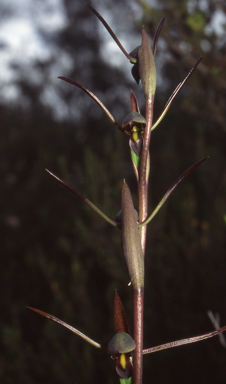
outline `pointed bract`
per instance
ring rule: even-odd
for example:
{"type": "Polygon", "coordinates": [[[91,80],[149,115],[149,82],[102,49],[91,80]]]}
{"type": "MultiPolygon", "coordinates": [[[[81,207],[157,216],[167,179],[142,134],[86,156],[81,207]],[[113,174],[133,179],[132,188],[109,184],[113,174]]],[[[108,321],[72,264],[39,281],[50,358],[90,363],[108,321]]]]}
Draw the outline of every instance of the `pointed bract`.
{"type": "Polygon", "coordinates": [[[135,212],[131,194],[128,186],[124,180],[122,188],[121,204],[122,216],[121,230],[122,236],[122,243],[123,251],[127,266],[132,286],[136,290],[143,288],[144,284],[144,261],[139,231],[135,212]]]}
{"type": "Polygon", "coordinates": [[[140,111],[138,103],[135,95],[131,89],[130,101],[131,105],[131,112],[135,111],[136,112],[140,113],[140,111]]]}
{"type": "Polygon", "coordinates": [[[115,290],[114,303],[114,316],[115,330],[116,334],[118,332],[125,332],[129,334],[130,334],[129,328],[125,312],[123,305],[119,296],[117,292],[117,290],[115,290]]]}
{"type": "Polygon", "coordinates": [[[146,98],[147,97],[153,97],[155,93],[156,87],[156,69],[155,65],[154,56],[149,42],[148,37],[144,29],[144,27],[142,27],[142,43],[140,48],[139,49],[138,54],[138,58],[139,72],[144,92],[146,98]]]}

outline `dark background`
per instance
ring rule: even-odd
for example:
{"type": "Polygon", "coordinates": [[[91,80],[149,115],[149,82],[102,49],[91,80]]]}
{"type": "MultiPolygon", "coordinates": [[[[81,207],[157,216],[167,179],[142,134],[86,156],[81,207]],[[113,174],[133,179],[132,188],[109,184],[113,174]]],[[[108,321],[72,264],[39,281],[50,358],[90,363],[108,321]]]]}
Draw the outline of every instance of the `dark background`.
{"type": "MultiPolygon", "coordinates": [[[[72,383],[118,383],[113,364],[110,358],[65,329],[26,310],[26,305],[41,309],[60,318],[99,342],[107,344],[114,334],[113,313],[114,288],[118,288],[132,329],[132,294],[122,254],[119,231],[110,226],[48,175],[44,169],[48,168],[84,194],[109,216],[113,218],[119,210],[122,179],[126,178],[137,206],[136,184],[131,165],[127,139],[114,126],[90,97],[80,90],[57,79],[57,76],[68,76],[82,83],[97,95],[120,123],[130,109],[129,97],[131,87],[135,93],[142,110],[144,102],[141,87],[136,85],[130,74],[131,66],[125,58],[120,67],[100,50],[107,32],[97,19],[81,0],[65,0],[62,4],[68,24],[56,34],[39,31],[44,41],[54,47],[54,52],[48,60],[32,60],[29,71],[17,62],[11,62],[19,95],[16,103],[1,102],[0,179],[0,231],[1,235],[0,318],[0,379],[3,384],[72,383]],[[70,70],[56,64],[62,52],[69,54],[73,64],[70,70]],[[45,103],[44,92],[50,89],[49,104],[45,103]],[[41,74],[41,81],[30,81],[41,74]]],[[[128,41],[122,39],[128,52],[134,50],[133,35],[139,40],[141,27],[143,23],[151,39],[162,16],[167,16],[159,44],[156,61],[158,76],[154,120],[158,117],[171,93],[199,57],[203,56],[202,62],[176,98],[165,119],[153,133],[151,142],[150,213],[169,187],[184,170],[204,156],[211,155],[209,159],[183,181],[148,227],[144,324],[144,348],[212,331],[213,327],[207,315],[208,310],[220,313],[221,326],[226,325],[226,259],[226,226],[224,218],[226,214],[226,131],[225,118],[226,80],[226,58],[225,35],[219,35],[206,29],[218,12],[226,13],[224,1],[170,1],[159,0],[156,7],[147,2],[93,1],[92,5],[108,18],[119,39],[128,32],[128,41]]],[[[144,383],[221,383],[225,381],[226,352],[217,338],[202,342],[144,356],[144,383]]],[[[6,11],[1,18],[9,17],[6,11]]],[[[2,52],[7,48],[1,45],[2,52]]]]}

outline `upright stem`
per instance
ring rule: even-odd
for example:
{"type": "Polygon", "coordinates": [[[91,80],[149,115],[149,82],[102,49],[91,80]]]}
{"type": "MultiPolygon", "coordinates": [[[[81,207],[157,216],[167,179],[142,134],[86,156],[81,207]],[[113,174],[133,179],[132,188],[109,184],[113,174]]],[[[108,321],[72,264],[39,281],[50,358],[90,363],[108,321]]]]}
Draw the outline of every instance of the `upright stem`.
{"type": "Polygon", "coordinates": [[[144,294],[144,290],[143,288],[138,290],[134,290],[133,294],[134,302],[134,340],[136,344],[136,347],[134,351],[134,375],[133,373],[134,384],[142,384],[143,364],[143,352],[142,354],[143,348],[143,312],[144,294]]]}
{"type": "MultiPolygon", "coordinates": [[[[142,222],[147,217],[148,211],[148,190],[149,168],[149,148],[153,115],[153,105],[154,97],[146,96],[145,105],[146,103],[146,119],[147,123],[145,128],[144,139],[144,143],[142,153],[140,170],[139,179],[139,185],[138,189],[139,197],[139,221],[142,222]]],[[[143,348],[143,317],[144,295],[144,290],[143,288],[139,290],[134,290],[133,294],[134,300],[134,338],[136,345],[134,353],[134,384],[142,384],[143,362],[143,356],[142,352],[143,348]]],[[[143,252],[145,258],[146,232],[146,225],[140,228],[141,245],[143,252]]]]}

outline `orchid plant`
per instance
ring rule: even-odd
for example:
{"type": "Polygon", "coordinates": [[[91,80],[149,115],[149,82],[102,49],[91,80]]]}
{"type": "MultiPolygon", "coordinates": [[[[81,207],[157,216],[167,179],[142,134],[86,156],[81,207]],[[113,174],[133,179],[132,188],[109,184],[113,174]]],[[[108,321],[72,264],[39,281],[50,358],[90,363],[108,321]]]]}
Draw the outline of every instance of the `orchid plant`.
{"type": "Polygon", "coordinates": [[[78,82],[65,77],[59,78],[78,87],[87,93],[102,109],[115,126],[128,137],[128,141],[132,164],[138,186],[139,208],[138,213],[135,211],[131,194],[127,183],[123,180],[121,198],[121,208],[114,220],[105,215],[89,200],[53,173],[46,169],[46,171],[65,187],[91,207],[97,213],[110,224],[120,229],[123,253],[127,265],[130,282],[133,294],[133,302],[134,328],[131,336],[123,305],[116,289],[114,300],[114,314],[115,334],[106,346],[93,340],[78,330],[59,319],[38,309],[27,307],[29,309],[63,326],[97,348],[99,348],[108,353],[115,362],[116,371],[122,383],[142,384],[143,355],[203,340],[217,335],[226,330],[226,326],[203,335],[175,341],[143,350],[143,330],[144,276],[145,267],[144,265],[147,225],[154,217],[177,186],[189,173],[206,160],[208,156],[204,157],[189,168],[171,185],[152,213],[148,216],[148,187],[150,167],[149,145],[152,131],[158,126],[168,110],[175,97],[202,59],[198,59],[186,76],[178,85],[168,100],[159,118],[153,124],[153,109],[156,86],[156,76],[155,57],[159,35],[164,22],[164,17],[160,22],[155,34],[152,49],[144,27],[142,27],[142,40],[141,45],[137,47],[130,53],[126,51],[108,24],[103,18],[92,6],[88,5],[90,9],[98,18],[110,34],[125,56],[132,63],[132,74],[137,84],[141,81],[145,100],[145,116],[141,115],[135,94],[131,91],[130,100],[131,110],[120,125],[100,100],[89,90],[78,82]]]}

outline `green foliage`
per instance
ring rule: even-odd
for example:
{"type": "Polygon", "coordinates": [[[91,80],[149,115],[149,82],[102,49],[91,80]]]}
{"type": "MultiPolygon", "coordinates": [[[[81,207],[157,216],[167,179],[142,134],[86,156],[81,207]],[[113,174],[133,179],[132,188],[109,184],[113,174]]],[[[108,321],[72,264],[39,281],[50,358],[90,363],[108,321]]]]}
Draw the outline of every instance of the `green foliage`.
{"type": "Polygon", "coordinates": [[[198,11],[192,14],[193,15],[188,16],[186,22],[189,27],[196,33],[199,32],[203,32],[203,30],[206,24],[206,20],[204,15],[202,12],[198,11]]]}

